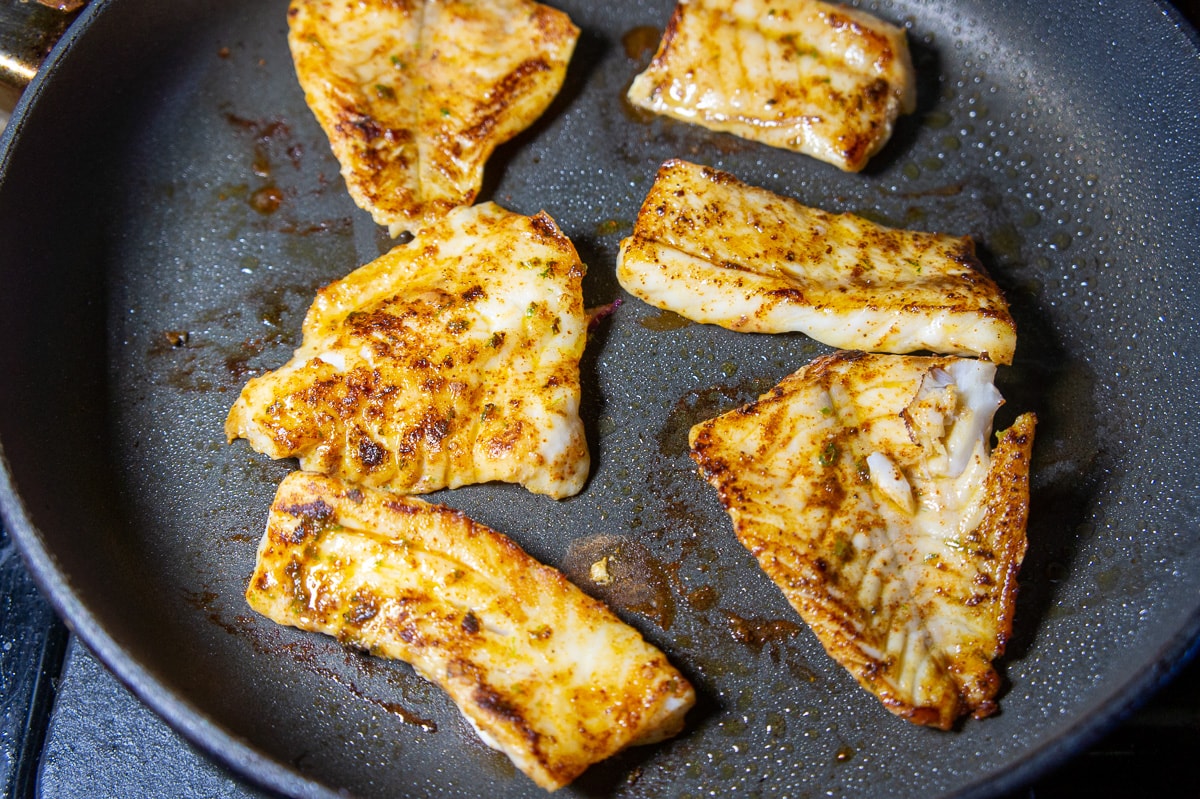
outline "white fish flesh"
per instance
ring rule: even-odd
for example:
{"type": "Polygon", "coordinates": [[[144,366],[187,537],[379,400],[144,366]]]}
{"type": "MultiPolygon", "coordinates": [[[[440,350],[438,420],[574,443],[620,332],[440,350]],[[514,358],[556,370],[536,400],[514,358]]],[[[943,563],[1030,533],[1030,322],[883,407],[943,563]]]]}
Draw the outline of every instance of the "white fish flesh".
{"type": "Polygon", "coordinates": [[[627,96],[632,104],[666,116],[815,157],[847,171],[858,172],[890,138],[898,115],[916,110],[916,78],[904,30],[860,10],[818,0],[682,0],[677,4],[652,63],[633,82],[627,96]]]}
{"type": "Polygon", "coordinates": [[[979,718],[995,712],[1000,679],[993,666],[1011,633],[1018,572],[1025,552],[1029,469],[1036,420],[1032,413],[1021,414],[990,449],[992,415],[1003,401],[992,382],[996,366],[979,360],[840,352],[812,361],[752,404],[695,426],[690,433],[692,455],[730,515],[736,535],[815,633],[828,652],[891,711],[916,723],[947,729],[968,712],[979,718]]]}
{"type": "Polygon", "coordinates": [[[678,734],[695,699],[693,688],[659,651],[599,601],[587,596],[557,571],[536,561],[508,538],[451,509],[413,498],[358,488],[324,476],[294,472],[278,488],[246,597],[252,608],[278,623],[330,635],[352,647],[410,663],[417,672],[446,691],[486,744],[503,752],[538,785],[550,791],[566,785],[591,765],[629,746],[653,743],[678,734]]]}
{"type": "Polygon", "coordinates": [[[472,204],[480,189],[484,165],[496,147],[526,128],[544,112],[560,89],[580,31],[564,12],[527,0],[292,0],[288,13],[289,41],[296,73],[310,107],[330,141],[352,198],[380,224],[389,226],[394,235],[406,229],[414,232],[456,207],[472,204]]]}
{"type": "Polygon", "coordinates": [[[548,215],[523,216],[488,203],[456,210],[409,242],[320,290],[303,324],[303,342],[286,365],[249,381],[226,417],[227,439],[246,438],[254,449],[273,458],[299,457],[301,468],[403,493],[420,493],[491,481],[517,482],[534,492],[562,498],[579,492],[588,474],[589,454],[579,411],[581,389],[578,365],[586,342],[588,318],[584,310],[581,285],[585,270],[573,245],[548,215]]]}
{"type": "Polygon", "coordinates": [[[736,331],[764,333],[802,332],[823,343],[843,349],[899,353],[924,351],[984,357],[998,364],[1010,364],[1016,347],[1016,329],[1003,294],[978,261],[971,238],[888,228],[852,214],[832,214],[744,183],[726,172],[673,159],[662,166],[640,210],[632,235],[621,243],[617,273],[621,285],[635,297],[698,322],[716,324],[736,331]]]}

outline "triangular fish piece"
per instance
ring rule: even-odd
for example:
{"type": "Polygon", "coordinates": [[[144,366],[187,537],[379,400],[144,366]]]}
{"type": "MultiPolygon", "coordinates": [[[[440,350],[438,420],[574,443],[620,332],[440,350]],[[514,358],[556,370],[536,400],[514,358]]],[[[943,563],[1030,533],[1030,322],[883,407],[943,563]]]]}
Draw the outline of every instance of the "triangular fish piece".
{"type": "Polygon", "coordinates": [[[694,124],[813,156],[847,171],[859,171],[890,137],[898,115],[916,110],[916,78],[904,30],[860,10],[818,0],[680,0],[650,66],[633,81],[627,97],[636,106],[694,124]]]}
{"type": "Polygon", "coordinates": [[[273,458],[298,457],[302,468],[404,493],[421,493],[494,480],[520,483],[533,492],[563,498],[581,490],[589,470],[589,455],[581,421],[579,364],[588,331],[581,286],[585,270],[573,245],[544,212],[529,218],[486,203],[457,210],[412,240],[320,290],[303,323],[303,342],[287,365],[249,381],[226,418],[227,438],[247,438],[253,448],[273,458]]]}
{"type": "Polygon", "coordinates": [[[979,360],[841,352],[812,361],[752,404],[695,426],[690,433],[692,456],[730,514],[735,534],[817,635],[827,651],[891,711],[916,723],[946,729],[967,712],[981,718],[995,711],[1000,680],[991,662],[1002,653],[1011,631],[1019,568],[1025,553],[1029,466],[1036,419],[1023,413],[989,452],[993,412],[1003,401],[991,382],[996,366],[979,360]]]}
{"type": "Polygon", "coordinates": [[[523,130],[544,112],[561,87],[579,30],[564,13],[529,0],[357,0],[293,0],[288,12],[289,42],[297,74],[308,103],[328,137],[353,200],[394,233],[416,230],[458,206],[472,204],[480,189],[484,165],[496,147],[523,130]]]}
{"type": "Polygon", "coordinates": [[[252,608],[279,623],[334,636],[347,645],[412,664],[416,671],[446,691],[486,744],[500,750],[541,787],[552,791],[569,783],[591,765],[629,746],[656,742],[679,733],[696,696],[691,685],[658,650],[599,601],[586,595],[556,570],[534,560],[512,540],[450,508],[407,497],[356,487],[322,475],[294,472],[281,483],[273,503],[246,596],[252,608]]]}
{"type": "Polygon", "coordinates": [[[715,324],[740,332],[802,332],[825,344],[844,349],[898,353],[922,351],[985,357],[996,363],[1010,364],[1016,347],[1016,328],[1003,295],[977,258],[971,238],[893,229],[852,214],[833,214],[744,183],[727,172],[678,160],[664,163],[641,208],[632,235],[620,243],[617,274],[623,288],[648,303],[699,322],[715,324]]]}

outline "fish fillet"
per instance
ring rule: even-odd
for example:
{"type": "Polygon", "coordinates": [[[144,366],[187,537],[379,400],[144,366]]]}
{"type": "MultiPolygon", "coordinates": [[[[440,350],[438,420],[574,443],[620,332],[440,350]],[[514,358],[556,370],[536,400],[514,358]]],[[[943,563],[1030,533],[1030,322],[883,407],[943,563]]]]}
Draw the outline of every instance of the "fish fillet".
{"type": "Polygon", "coordinates": [[[421,493],[496,480],[519,483],[534,492],[561,498],[579,492],[589,470],[589,454],[580,415],[579,361],[585,345],[587,321],[580,288],[585,269],[570,241],[544,212],[529,218],[488,203],[457,210],[416,238],[320,290],[303,323],[303,342],[285,366],[249,381],[226,417],[227,439],[246,438],[254,449],[273,458],[298,457],[302,468],[404,493],[421,493]]]}
{"type": "Polygon", "coordinates": [[[817,635],[827,651],[891,711],[914,722],[946,729],[967,712],[978,718],[994,713],[1000,680],[991,662],[1002,654],[1011,631],[1018,571],[1025,552],[1029,466],[1036,419],[1032,414],[1021,414],[989,453],[993,413],[1003,401],[992,382],[996,366],[979,360],[839,352],[811,362],[752,404],[695,426],[690,435],[693,457],[731,516],[735,534],[817,635]]]}
{"type": "Polygon", "coordinates": [[[736,331],[766,333],[801,332],[837,348],[898,353],[921,351],[985,357],[996,363],[1010,364],[1016,347],[1016,329],[1002,293],[977,260],[971,238],[887,228],[852,214],[832,214],[743,183],[726,172],[673,159],[662,166],[642,206],[632,235],[620,244],[617,275],[622,287],[640,299],[698,322],[716,324],[736,331]]]}
{"type": "Polygon", "coordinates": [[[579,32],[564,12],[527,0],[292,0],[288,13],[289,41],[297,75],[308,103],[328,137],[353,200],[394,233],[417,229],[458,206],[471,204],[480,190],[484,165],[496,147],[526,128],[544,112],[561,87],[579,32]]]}
{"type": "Polygon", "coordinates": [[[294,472],[278,488],[246,597],[256,611],[279,623],[335,636],[342,642],[380,656],[403,660],[447,692],[487,744],[500,750],[543,789],[563,787],[591,765],[631,745],[654,743],[679,733],[695,697],[691,684],[642,635],[569,582],[561,573],[534,560],[513,541],[451,509],[416,499],[354,487],[321,475],[294,472]]]}
{"type": "Polygon", "coordinates": [[[627,95],[632,104],[651,111],[715,130],[810,155],[847,171],[860,171],[890,138],[898,115],[916,110],[915,74],[904,31],[864,12],[819,0],[682,0],[677,5],[656,54],[648,68],[635,78],[627,95]]]}

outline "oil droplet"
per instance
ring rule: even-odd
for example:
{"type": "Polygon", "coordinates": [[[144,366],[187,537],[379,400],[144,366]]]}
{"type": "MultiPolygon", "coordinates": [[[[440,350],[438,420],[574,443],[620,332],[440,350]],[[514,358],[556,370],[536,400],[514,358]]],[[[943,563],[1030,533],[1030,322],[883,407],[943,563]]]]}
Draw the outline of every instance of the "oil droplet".
{"type": "Polygon", "coordinates": [[[260,150],[255,153],[252,163],[252,170],[255,175],[262,178],[270,177],[271,169],[269,158],[264,151],[260,150]]]}
{"type": "Polygon", "coordinates": [[[897,228],[901,226],[900,222],[883,213],[877,209],[866,208],[862,209],[853,210],[852,213],[857,216],[877,224],[893,228],[897,228]]]}
{"type": "Polygon", "coordinates": [[[1000,257],[1010,260],[1019,260],[1021,253],[1022,237],[1012,225],[1002,225],[989,236],[987,242],[990,249],[1000,257]]]}
{"type": "Polygon", "coordinates": [[[617,234],[631,227],[630,222],[616,219],[609,219],[597,224],[595,232],[599,236],[603,236],[617,234]]]}
{"type": "Polygon", "coordinates": [[[274,186],[266,186],[255,191],[251,196],[249,200],[250,205],[258,212],[264,214],[272,214],[278,210],[283,200],[283,194],[281,190],[274,186]]]}
{"type": "Polygon", "coordinates": [[[716,603],[718,599],[718,594],[715,588],[710,585],[706,585],[693,590],[687,594],[687,600],[690,606],[699,611],[706,611],[712,608],[716,603]]]}
{"type": "Polygon", "coordinates": [[[924,120],[925,124],[934,129],[939,129],[944,128],[949,125],[952,120],[951,116],[947,112],[941,111],[935,111],[926,115],[924,120]]]}
{"type": "Polygon", "coordinates": [[[684,317],[670,311],[662,310],[659,314],[641,319],[639,323],[643,327],[647,329],[659,332],[680,329],[688,326],[693,323],[684,317]]]}
{"type": "Polygon", "coordinates": [[[902,173],[906,178],[914,180],[920,176],[921,172],[920,168],[916,163],[908,162],[902,169],[902,173]]]}
{"type": "Polygon", "coordinates": [[[661,37],[659,30],[652,26],[638,26],[625,33],[622,37],[622,42],[627,57],[632,60],[639,60],[656,50],[661,37]]]}
{"type": "Polygon", "coordinates": [[[955,136],[946,136],[942,138],[941,143],[942,148],[947,151],[957,151],[961,149],[961,142],[959,138],[955,136]]]}
{"type": "Polygon", "coordinates": [[[852,759],[855,752],[849,745],[844,745],[838,749],[835,755],[835,761],[840,764],[845,763],[852,759]]]}
{"type": "Polygon", "coordinates": [[[1028,210],[1019,218],[1019,224],[1023,227],[1030,228],[1039,224],[1041,220],[1041,216],[1036,211],[1028,210]]]}
{"type": "Polygon", "coordinates": [[[1064,251],[1070,247],[1072,238],[1069,233],[1060,232],[1053,235],[1050,239],[1050,245],[1052,249],[1059,251],[1064,251]]]}
{"type": "Polygon", "coordinates": [[[722,734],[728,737],[732,737],[742,735],[746,730],[748,725],[742,719],[731,719],[724,722],[721,727],[722,734]]]}
{"type": "Polygon", "coordinates": [[[934,156],[923,160],[921,164],[922,168],[929,171],[938,171],[942,169],[943,165],[942,160],[934,156]]]}
{"type": "Polygon", "coordinates": [[[745,619],[733,613],[726,611],[731,634],[738,642],[749,646],[756,651],[760,651],[767,642],[785,639],[799,632],[801,628],[799,624],[785,619],[745,619]]]}

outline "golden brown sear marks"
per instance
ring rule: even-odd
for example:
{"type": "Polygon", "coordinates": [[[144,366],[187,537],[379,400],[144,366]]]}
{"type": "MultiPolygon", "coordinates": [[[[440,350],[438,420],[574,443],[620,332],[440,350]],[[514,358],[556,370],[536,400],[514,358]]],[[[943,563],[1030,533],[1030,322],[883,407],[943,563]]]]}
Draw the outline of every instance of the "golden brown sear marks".
{"type": "Polygon", "coordinates": [[[662,166],[641,208],[632,235],[621,243],[617,276],[624,289],[652,305],[692,319],[743,332],[802,332],[825,344],[846,349],[900,353],[922,351],[986,357],[996,363],[1010,364],[1016,347],[1016,329],[1003,294],[978,261],[971,238],[887,228],[852,214],[832,214],[744,183],[726,172],[672,159],[662,166]]]}
{"type": "Polygon", "coordinates": [[[581,286],[585,268],[570,241],[545,213],[527,218],[489,203],[457,210],[415,238],[319,291],[304,322],[302,343],[287,365],[248,382],[226,419],[227,438],[247,438],[254,449],[273,458],[298,457],[302,468],[404,493],[421,493],[494,480],[519,483],[532,491],[562,499],[582,489],[590,464],[580,413],[579,362],[587,336],[581,286]]]}
{"type": "Polygon", "coordinates": [[[838,352],[809,363],[752,404],[694,426],[689,439],[702,476],[716,488],[738,538],[816,634],[828,652],[891,711],[916,723],[948,729],[965,713],[983,717],[995,712],[999,678],[991,662],[1002,654],[1011,631],[1018,573],[1026,548],[1030,458],[1036,420],[1032,413],[1020,415],[989,452],[993,412],[1003,401],[992,384],[995,365],[971,359],[838,352]]]}
{"type": "Polygon", "coordinates": [[[864,12],[818,0],[679,0],[652,63],[634,81],[627,95],[632,103],[651,111],[774,146],[804,153],[848,171],[860,171],[890,138],[897,116],[916,110],[915,74],[904,31],[864,12]]]}
{"type": "Polygon", "coordinates": [[[328,137],[353,200],[394,233],[416,230],[459,206],[472,204],[480,188],[484,165],[496,147],[524,129],[544,112],[561,86],[579,31],[564,13],[529,0],[293,0],[288,12],[289,42],[297,74],[308,103],[328,137]]]}
{"type": "Polygon", "coordinates": [[[352,486],[325,476],[295,471],[282,482],[275,497],[246,597],[253,609],[279,623],[334,636],[347,645],[412,664],[416,671],[445,690],[487,744],[499,750],[541,787],[552,791],[569,783],[591,765],[631,745],[652,743],[677,734],[695,698],[693,688],[657,649],[595,599],[588,597],[557,571],[536,561],[508,538],[451,509],[412,498],[352,486]]]}

